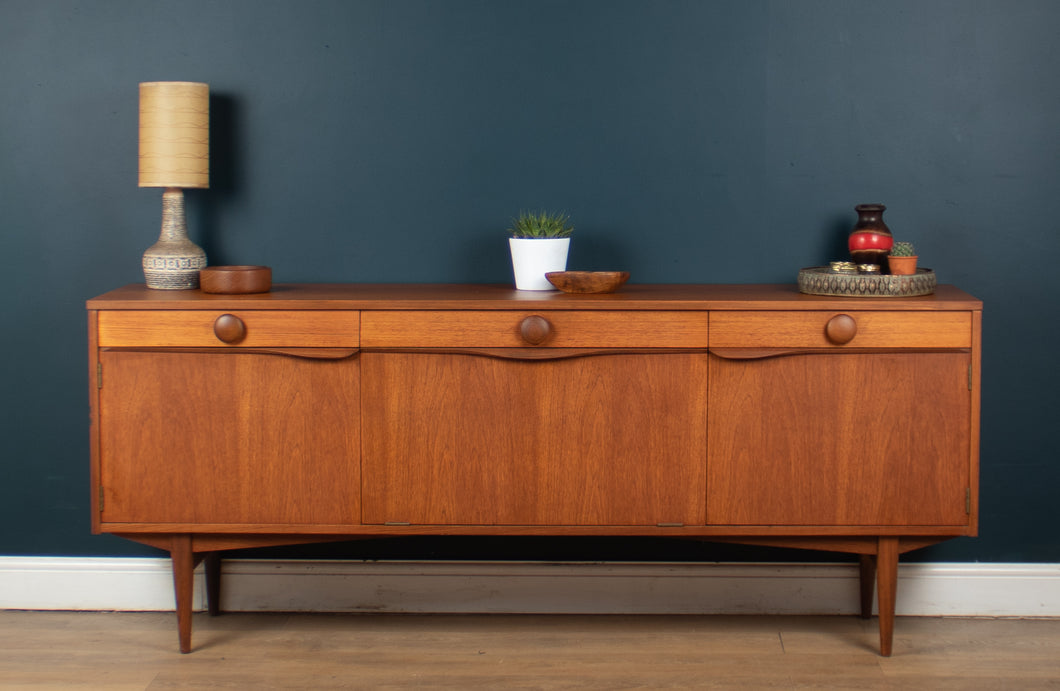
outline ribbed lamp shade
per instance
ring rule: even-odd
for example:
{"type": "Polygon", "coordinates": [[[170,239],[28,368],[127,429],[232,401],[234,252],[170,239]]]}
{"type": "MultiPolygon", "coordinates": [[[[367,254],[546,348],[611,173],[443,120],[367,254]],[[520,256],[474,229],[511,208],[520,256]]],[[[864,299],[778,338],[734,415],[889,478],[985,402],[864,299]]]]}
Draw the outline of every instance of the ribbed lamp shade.
{"type": "Polygon", "coordinates": [[[192,82],[146,82],[140,84],[139,125],[139,187],[209,188],[209,84],[192,82]]]}

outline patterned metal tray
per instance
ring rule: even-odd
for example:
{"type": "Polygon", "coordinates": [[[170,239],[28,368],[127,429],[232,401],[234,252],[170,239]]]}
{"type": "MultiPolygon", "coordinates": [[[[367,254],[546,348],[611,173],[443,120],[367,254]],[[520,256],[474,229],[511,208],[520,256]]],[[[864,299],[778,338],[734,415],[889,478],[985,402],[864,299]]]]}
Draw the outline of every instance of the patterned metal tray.
{"type": "Polygon", "coordinates": [[[934,292],[937,284],[936,274],[930,269],[919,269],[912,275],[847,274],[834,272],[828,267],[811,267],[801,269],[798,276],[798,285],[800,292],[817,295],[852,297],[909,297],[927,295],[934,292]]]}

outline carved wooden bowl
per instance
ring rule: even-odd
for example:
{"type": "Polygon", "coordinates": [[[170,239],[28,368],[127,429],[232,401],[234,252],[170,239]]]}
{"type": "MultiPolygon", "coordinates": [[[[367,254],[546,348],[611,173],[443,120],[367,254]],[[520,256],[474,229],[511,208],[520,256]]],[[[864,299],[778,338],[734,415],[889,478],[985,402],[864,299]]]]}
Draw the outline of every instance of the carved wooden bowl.
{"type": "Polygon", "coordinates": [[[561,272],[549,272],[545,274],[548,281],[557,288],[568,293],[610,293],[615,291],[629,279],[629,272],[625,271],[563,271],[561,272]]]}

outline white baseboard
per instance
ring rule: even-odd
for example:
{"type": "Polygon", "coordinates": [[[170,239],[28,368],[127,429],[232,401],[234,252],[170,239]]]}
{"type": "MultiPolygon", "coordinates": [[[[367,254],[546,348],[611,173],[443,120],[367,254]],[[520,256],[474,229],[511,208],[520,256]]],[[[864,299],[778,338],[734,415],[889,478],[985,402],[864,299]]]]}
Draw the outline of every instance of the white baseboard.
{"type": "MultiPolygon", "coordinates": [[[[430,562],[282,561],[233,559],[224,562],[222,608],[228,611],[452,613],[839,614],[858,613],[858,569],[852,564],[749,563],[586,563],[430,562]]],[[[161,611],[175,608],[169,559],[137,558],[0,557],[0,609],[161,611]]],[[[902,564],[899,569],[898,615],[944,616],[1060,617],[1060,564],[939,564],[902,564]]],[[[196,572],[196,609],[205,608],[202,569],[196,572]]]]}

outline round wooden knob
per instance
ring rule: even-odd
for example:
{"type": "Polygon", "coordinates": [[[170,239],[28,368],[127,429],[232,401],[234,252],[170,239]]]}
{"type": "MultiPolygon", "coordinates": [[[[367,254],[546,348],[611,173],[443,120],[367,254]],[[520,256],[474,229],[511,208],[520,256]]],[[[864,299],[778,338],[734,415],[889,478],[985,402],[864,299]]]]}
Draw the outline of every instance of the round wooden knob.
{"type": "Polygon", "coordinates": [[[550,322],[543,317],[536,315],[531,315],[522,320],[519,330],[523,340],[532,345],[539,345],[544,342],[550,337],[552,328],[550,322]]]}
{"type": "Polygon", "coordinates": [[[246,328],[244,322],[237,316],[230,314],[224,314],[215,319],[214,332],[218,339],[227,344],[232,344],[240,342],[246,336],[246,328]]]}
{"type": "Polygon", "coordinates": [[[831,318],[827,323],[825,329],[826,338],[832,343],[836,345],[842,345],[851,341],[855,336],[857,332],[857,324],[854,318],[845,314],[840,314],[831,318]]]}

